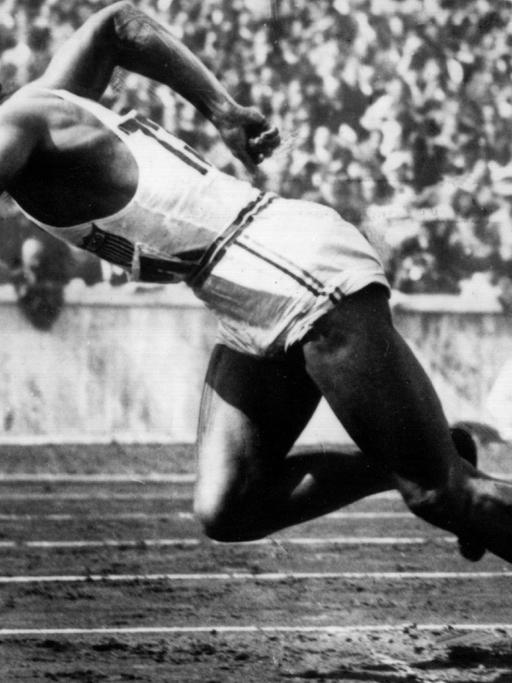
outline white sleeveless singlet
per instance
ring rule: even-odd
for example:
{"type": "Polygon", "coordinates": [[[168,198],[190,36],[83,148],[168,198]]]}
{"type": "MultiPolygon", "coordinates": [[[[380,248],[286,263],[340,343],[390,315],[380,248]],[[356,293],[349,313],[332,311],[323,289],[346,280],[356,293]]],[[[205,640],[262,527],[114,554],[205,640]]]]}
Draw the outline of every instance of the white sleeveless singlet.
{"type": "Polygon", "coordinates": [[[28,218],[42,229],[56,237],[93,253],[101,258],[124,268],[134,280],[168,283],[189,279],[207,266],[212,257],[219,258],[228,242],[256,213],[273,200],[274,196],[260,192],[248,183],[223,173],[201,158],[199,154],[188,145],[153,122],[133,112],[123,116],[118,115],[98,103],[63,90],[51,90],[55,95],[89,112],[123,141],[133,156],[138,168],[138,184],[134,195],[125,207],[111,216],[67,227],[56,227],[43,223],[19,207],[28,218]]]}
{"type": "Polygon", "coordinates": [[[285,199],[258,191],[249,184],[222,173],[205,161],[190,147],[152,122],[134,113],[121,117],[93,101],[57,89],[56,95],[89,111],[124,142],[138,165],[139,179],[135,195],[122,210],[106,218],[64,228],[49,226],[26,215],[44,230],[127,270],[135,280],[165,283],[184,280],[216,315],[220,324],[220,342],[245,354],[263,356],[278,353],[303,339],[317,321],[344,298],[371,284],[378,284],[390,291],[380,258],[359,231],[330,208],[309,202],[285,199]]]}

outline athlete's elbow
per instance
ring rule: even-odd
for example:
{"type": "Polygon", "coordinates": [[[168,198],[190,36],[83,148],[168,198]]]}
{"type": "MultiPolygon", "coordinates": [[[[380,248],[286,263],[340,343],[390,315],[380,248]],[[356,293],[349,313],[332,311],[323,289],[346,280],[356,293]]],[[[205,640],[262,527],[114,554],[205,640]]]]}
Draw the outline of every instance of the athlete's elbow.
{"type": "Polygon", "coordinates": [[[86,44],[93,44],[104,49],[111,55],[119,48],[122,37],[122,27],[128,23],[127,17],[133,17],[134,13],[140,13],[130,1],[126,0],[120,0],[92,14],[84,24],[80,30],[82,36],[86,44]]]}
{"type": "Polygon", "coordinates": [[[119,1],[109,5],[104,8],[99,10],[91,15],[85,23],[85,25],[102,26],[111,25],[121,17],[131,12],[138,11],[132,3],[127,0],[119,0],[119,1]]]}
{"type": "Polygon", "coordinates": [[[140,45],[151,32],[151,18],[130,2],[126,0],[122,0],[113,5],[112,20],[115,37],[121,48],[133,48],[140,45]]]}
{"type": "Polygon", "coordinates": [[[101,39],[108,42],[111,48],[117,43],[123,40],[127,31],[127,27],[133,24],[133,18],[144,14],[128,0],[120,0],[92,14],[84,25],[84,29],[89,28],[93,33],[95,39],[101,39]]]}

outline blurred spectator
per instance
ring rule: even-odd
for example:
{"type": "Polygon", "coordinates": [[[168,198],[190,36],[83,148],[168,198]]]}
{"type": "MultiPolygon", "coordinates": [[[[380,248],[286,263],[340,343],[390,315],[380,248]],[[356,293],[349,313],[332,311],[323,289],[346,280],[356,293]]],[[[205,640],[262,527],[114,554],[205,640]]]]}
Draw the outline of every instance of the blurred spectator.
{"type": "Polygon", "coordinates": [[[16,286],[16,291],[18,304],[22,312],[35,328],[42,330],[50,330],[57,319],[64,305],[64,296],[63,285],[49,281],[33,282],[32,284],[19,282],[16,286]]]}
{"type": "Polygon", "coordinates": [[[39,329],[47,330],[52,327],[58,316],[64,303],[64,287],[69,281],[69,273],[68,268],[69,256],[67,247],[63,244],[55,245],[51,248],[39,239],[32,237],[25,240],[22,246],[20,264],[18,268],[12,271],[11,278],[16,292],[18,303],[22,311],[34,326],[39,329]]]}
{"type": "Polygon", "coordinates": [[[54,242],[50,248],[42,239],[35,237],[30,237],[23,242],[21,250],[21,260],[18,273],[19,279],[28,284],[34,284],[41,281],[50,281],[66,284],[69,280],[69,248],[63,243],[54,242]]]}

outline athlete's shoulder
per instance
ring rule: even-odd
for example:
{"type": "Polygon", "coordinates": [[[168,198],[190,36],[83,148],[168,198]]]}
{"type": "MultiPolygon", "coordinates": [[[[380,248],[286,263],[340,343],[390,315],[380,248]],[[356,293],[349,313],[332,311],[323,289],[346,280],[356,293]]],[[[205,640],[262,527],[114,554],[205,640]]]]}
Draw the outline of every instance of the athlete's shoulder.
{"type": "Polygon", "coordinates": [[[23,86],[15,91],[4,96],[0,101],[0,120],[2,123],[13,122],[26,123],[39,120],[43,118],[49,105],[55,96],[50,92],[33,83],[23,86]]]}
{"type": "Polygon", "coordinates": [[[0,123],[1,127],[11,126],[44,130],[52,128],[55,123],[72,116],[72,112],[67,102],[60,96],[59,92],[46,87],[37,80],[20,88],[0,101],[0,123]]]}

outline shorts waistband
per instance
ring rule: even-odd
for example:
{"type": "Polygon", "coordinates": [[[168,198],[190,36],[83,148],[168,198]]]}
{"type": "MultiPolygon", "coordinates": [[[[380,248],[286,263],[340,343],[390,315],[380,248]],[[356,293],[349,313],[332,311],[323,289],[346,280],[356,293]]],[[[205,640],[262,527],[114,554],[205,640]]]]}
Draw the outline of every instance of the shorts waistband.
{"type": "Polygon", "coordinates": [[[205,252],[191,275],[186,279],[186,283],[193,288],[199,288],[206,280],[215,266],[219,263],[228,248],[236,239],[248,226],[261,211],[269,206],[279,196],[273,193],[260,192],[255,200],[242,209],[231,225],[220,235],[216,238],[205,252]]]}

